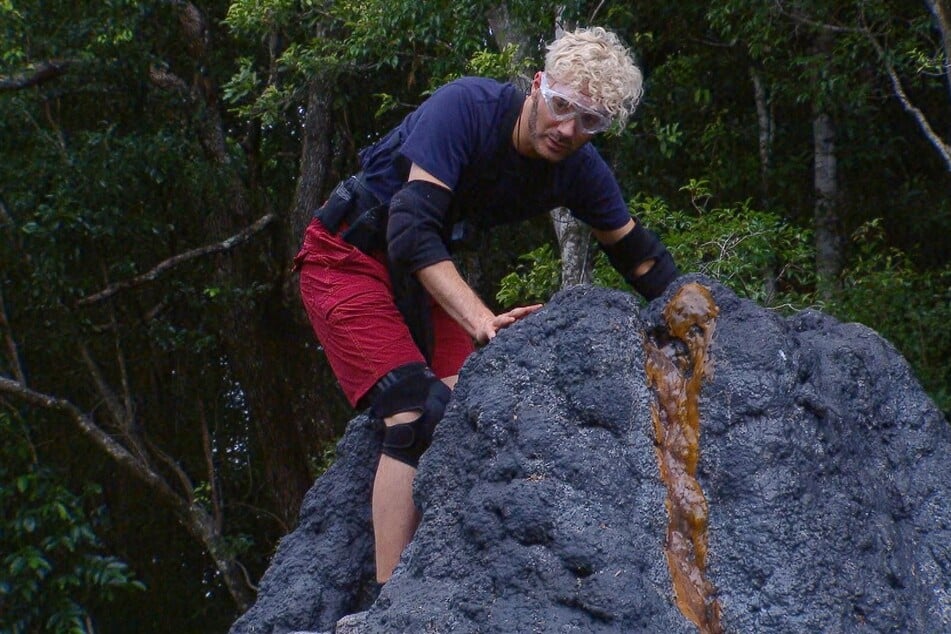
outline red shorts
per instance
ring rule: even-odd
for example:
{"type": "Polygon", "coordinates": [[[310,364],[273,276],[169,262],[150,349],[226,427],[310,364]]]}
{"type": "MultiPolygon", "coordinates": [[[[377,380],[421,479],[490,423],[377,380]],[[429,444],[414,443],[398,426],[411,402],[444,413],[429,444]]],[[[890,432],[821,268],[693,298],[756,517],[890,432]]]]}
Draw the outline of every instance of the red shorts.
{"type": "MultiPolygon", "coordinates": [[[[300,273],[301,297],[316,335],[349,402],[356,407],[363,396],[384,376],[395,368],[411,363],[425,361],[395,303],[388,269],[382,259],[369,256],[327,230],[317,219],[306,228],[303,245],[294,262],[300,273]]],[[[437,304],[432,301],[431,314],[434,341],[431,369],[440,378],[455,375],[475,347],[469,334],[437,304]]]]}

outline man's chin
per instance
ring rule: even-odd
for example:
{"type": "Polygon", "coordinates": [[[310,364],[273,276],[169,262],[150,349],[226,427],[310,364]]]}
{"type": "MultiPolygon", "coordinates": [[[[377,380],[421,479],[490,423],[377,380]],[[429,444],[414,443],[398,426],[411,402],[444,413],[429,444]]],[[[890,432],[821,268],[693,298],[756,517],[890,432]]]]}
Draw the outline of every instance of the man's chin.
{"type": "Polygon", "coordinates": [[[540,145],[540,149],[539,154],[544,158],[552,162],[557,162],[566,158],[574,150],[571,146],[559,143],[554,141],[548,137],[545,137],[540,145]]]}

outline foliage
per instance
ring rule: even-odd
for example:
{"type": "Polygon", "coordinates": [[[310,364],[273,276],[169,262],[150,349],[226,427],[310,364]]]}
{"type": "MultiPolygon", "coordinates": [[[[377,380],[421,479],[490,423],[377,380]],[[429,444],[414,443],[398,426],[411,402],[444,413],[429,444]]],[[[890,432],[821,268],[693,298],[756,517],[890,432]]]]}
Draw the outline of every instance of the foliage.
{"type": "Polygon", "coordinates": [[[548,300],[560,286],[561,261],[550,244],[546,243],[533,250],[518,257],[519,262],[516,269],[501,279],[496,299],[502,306],[508,307],[548,300]]]}
{"type": "MultiPolygon", "coordinates": [[[[693,205],[686,210],[674,209],[662,198],[654,196],[637,196],[631,203],[632,214],[650,228],[660,233],[682,271],[703,273],[730,287],[740,295],[754,300],[766,306],[800,307],[811,302],[811,253],[809,232],[786,223],[776,214],[753,209],[748,201],[722,207],[716,205],[705,181],[692,180],[682,188],[689,192],[693,205]]],[[[559,261],[548,244],[520,257],[523,262],[516,271],[504,278],[497,299],[506,306],[547,299],[558,286],[559,261]]],[[[594,271],[594,280],[601,285],[620,287],[626,285],[601,253],[597,258],[594,271]]]]}
{"type": "Polygon", "coordinates": [[[726,207],[717,205],[706,180],[691,180],[680,189],[690,194],[691,205],[690,209],[673,209],[661,199],[641,196],[634,200],[633,213],[647,225],[663,233],[663,239],[683,271],[703,273],[730,287],[738,294],[770,307],[780,306],[801,307],[812,302],[809,289],[812,285],[812,253],[810,232],[786,222],[777,214],[752,208],[749,199],[726,207]]]}
{"type": "Polygon", "coordinates": [[[86,510],[101,496],[98,487],[87,483],[81,494],[74,494],[62,483],[60,474],[49,467],[38,464],[26,426],[5,412],[0,412],[0,434],[4,439],[0,449],[0,553],[4,553],[0,562],[0,631],[21,634],[44,632],[59,634],[92,633],[93,608],[103,609],[104,604],[123,598],[128,591],[145,589],[143,584],[136,580],[125,562],[107,553],[95,530],[105,522],[105,509],[101,507],[86,510]]]}
{"type": "MultiPolygon", "coordinates": [[[[686,187],[695,203],[691,210],[673,210],[659,197],[638,197],[632,204],[632,212],[648,225],[662,230],[665,241],[683,272],[701,272],[732,288],[737,294],[769,307],[796,310],[814,303],[809,231],[786,224],[775,214],[751,209],[747,201],[728,207],[708,208],[711,197],[703,181],[691,181],[686,187]]],[[[881,220],[867,222],[852,234],[857,254],[843,274],[843,293],[823,308],[843,320],[860,322],[870,326],[895,345],[914,368],[923,385],[946,415],[951,415],[951,366],[946,362],[951,355],[951,265],[938,270],[918,270],[908,255],[896,248],[888,246],[881,220]]],[[[560,261],[549,243],[520,256],[518,268],[503,278],[496,299],[506,307],[547,300],[559,289],[560,261]]],[[[593,270],[595,283],[616,289],[627,286],[601,253],[593,270]]]]}
{"type": "Polygon", "coordinates": [[[487,50],[477,51],[468,62],[466,70],[468,74],[502,79],[515,76],[531,68],[531,60],[519,59],[517,46],[510,44],[497,53],[487,50]]]}
{"type": "Polygon", "coordinates": [[[951,343],[951,265],[937,270],[919,270],[906,253],[888,245],[881,220],[875,219],[863,225],[851,235],[857,251],[855,259],[844,273],[845,292],[828,309],[841,319],[861,322],[875,329],[899,349],[914,368],[918,377],[942,410],[951,419],[951,343]]]}
{"type": "MultiPolygon", "coordinates": [[[[221,240],[255,218],[234,203],[240,175],[248,176],[242,124],[226,121],[223,128],[236,136],[222,140],[221,149],[208,143],[215,79],[240,56],[225,47],[217,58],[209,53],[225,3],[203,3],[200,11],[187,3],[140,3],[112,0],[104,3],[16,2],[5,5],[18,19],[15,35],[0,45],[2,79],[28,77],[48,59],[63,61],[63,73],[22,89],[0,91],[0,304],[4,347],[0,367],[3,378],[14,378],[17,365],[31,388],[69,400],[137,458],[153,451],[149,467],[185,499],[189,480],[215,480],[215,499],[202,506],[219,519],[224,554],[238,553],[252,576],[262,572],[271,545],[286,528],[268,505],[275,494],[267,490],[252,418],[223,341],[245,322],[235,317],[236,307],[260,311],[274,285],[263,255],[241,270],[234,252],[221,258],[192,258],[108,300],[83,306],[81,300],[113,284],[131,281],[178,254],[221,240]],[[205,48],[183,44],[181,10],[191,7],[203,19],[205,48]],[[159,72],[175,79],[164,86],[152,82],[159,72]],[[224,272],[249,271],[250,283],[224,272]]],[[[50,612],[47,599],[30,602],[21,591],[36,564],[38,591],[53,595],[48,583],[63,585],[76,605],[75,623],[95,612],[99,631],[138,620],[140,614],[164,614],[164,618],[145,618],[136,631],[186,631],[181,624],[204,614],[203,631],[232,621],[235,608],[206,550],[197,546],[162,499],[90,442],[71,452],[85,438],[67,419],[42,427],[26,424],[35,446],[36,482],[67,480],[85,488],[72,507],[64,497],[62,505],[80,527],[79,511],[94,500],[109,506],[113,523],[98,525],[100,515],[87,515],[89,531],[73,533],[76,561],[62,559],[60,551],[46,553],[39,542],[22,551],[14,592],[5,598],[0,614],[32,619],[30,606],[50,612]],[[98,553],[93,528],[132,564],[150,592],[125,593],[106,613],[92,600],[120,587],[121,563],[98,553]],[[42,568],[42,557],[52,562],[53,570],[42,568]]],[[[265,205],[270,191],[279,190],[289,164],[275,152],[283,179],[275,179],[248,198],[265,205]]],[[[0,15],[0,33],[9,28],[8,13],[0,15]]],[[[17,496],[3,501],[17,506],[25,501],[17,496]]]]}
{"type": "MultiPolygon", "coordinates": [[[[761,78],[772,128],[761,130],[751,107],[734,128],[769,135],[772,152],[768,195],[772,205],[797,222],[809,222],[813,203],[807,154],[793,158],[812,144],[810,122],[814,112],[826,111],[835,119],[839,185],[850,191],[839,201],[845,235],[875,217],[882,217],[892,239],[930,264],[943,259],[930,243],[922,249],[902,229],[928,224],[930,207],[919,204],[922,196],[936,203],[947,198],[947,174],[910,115],[899,106],[888,71],[890,63],[913,98],[913,104],[940,129],[947,129],[949,102],[945,76],[935,70],[933,61],[945,58],[942,43],[924,3],[910,3],[893,0],[847,0],[762,3],[755,0],[731,0],[710,4],[706,16],[712,32],[729,52],[728,58],[761,78]],[[917,152],[915,172],[897,166],[907,163],[909,151],[917,152]],[[884,205],[890,211],[884,215],[879,212],[884,205]]],[[[754,174],[757,168],[726,163],[719,174],[754,174]]],[[[732,88],[750,94],[749,82],[732,88]]],[[[724,191],[714,174],[707,175],[719,191],[724,191]]],[[[749,194],[758,191],[749,180],[744,186],[749,194]]]]}
{"type": "MultiPolygon", "coordinates": [[[[226,23],[236,35],[251,38],[271,37],[275,33],[282,33],[289,42],[278,53],[267,72],[278,72],[282,81],[264,83],[264,69],[255,69],[257,62],[251,57],[242,58],[239,68],[225,86],[225,98],[236,106],[235,112],[243,117],[261,117],[265,123],[272,124],[302,100],[305,85],[318,76],[329,83],[355,81],[365,89],[363,94],[375,94],[385,107],[375,109],[377,117],[389,111],[398,113],[410,105],[407,101],[462,73],[470,59],[476,58],[487,45],[484,15],[488,3],[477,0],[426,3],[377,0],[342,0],[325,4],[305,3],[301,6],[281,0],[262,2],[255,0],[235,0],[229,7],[226,23]]],[[[510,63],[511,52],[490,63],[494,68],[502,68],[510,63]]],[[[343,107],[348,107],[352,99],[341,95],[343,107]]],[[[486,68],[486,59],[476,60],[476,64],[486,68]]]]}

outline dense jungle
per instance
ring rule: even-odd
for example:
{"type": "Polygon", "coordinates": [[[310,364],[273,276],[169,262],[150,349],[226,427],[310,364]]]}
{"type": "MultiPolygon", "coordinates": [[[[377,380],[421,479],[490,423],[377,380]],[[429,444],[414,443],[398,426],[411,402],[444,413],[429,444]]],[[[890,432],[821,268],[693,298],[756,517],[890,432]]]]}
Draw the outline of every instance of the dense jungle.
{"type": "MultiPolygon", "coordinates": [[[[634,214],[662,236],[683,271],[700,271],[777,312],[814,308],[877,330],[898,348],[946,417],[951,410],[951,9],[949,0],[759,0],[606,2],[339,0],[126,0],[80,1],[0,0],[0,632],[221,632],[254,601],[255,587],[279,539],[294,527],[302,496],[333,459],[334,445],[351,416],[301,309],[292,263],[305,224],[336,183],[356,169],[358,150],[383,134],[440,84],[465,74],[526,83],[541,65],[545,46],[563,28],[596,24],[616,31],[631,48],[645,73],[645,95],[630,123],[593,141],[614,168],[634,214]]],[[[459,262],[473,286],[496,309],[547,298],[563,284],[581,281],[623,287],[585,231],[557,212],[512,231],[494,232],[485,248],[459,262]]]]}

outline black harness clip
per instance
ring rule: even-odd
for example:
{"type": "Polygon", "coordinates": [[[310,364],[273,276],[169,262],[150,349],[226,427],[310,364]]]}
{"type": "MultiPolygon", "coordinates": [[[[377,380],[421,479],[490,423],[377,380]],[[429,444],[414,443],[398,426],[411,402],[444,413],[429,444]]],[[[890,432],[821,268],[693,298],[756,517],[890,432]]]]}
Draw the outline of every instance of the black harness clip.
{"type": "Polygon", "coordinates": [[[347,225],[341,237],[346,241],[366,253],[385,250],[387,210],[367,188],[362,181],[362,174],[356,174],[340,182],[333,191],[325,204],[315,212],[314,216],[332,233],[337,234],[343,224],[347,225]]]}

